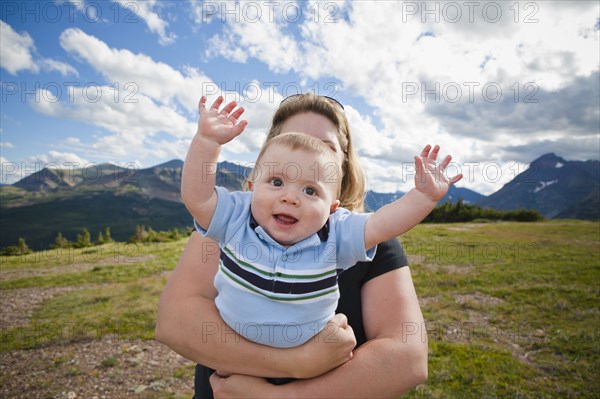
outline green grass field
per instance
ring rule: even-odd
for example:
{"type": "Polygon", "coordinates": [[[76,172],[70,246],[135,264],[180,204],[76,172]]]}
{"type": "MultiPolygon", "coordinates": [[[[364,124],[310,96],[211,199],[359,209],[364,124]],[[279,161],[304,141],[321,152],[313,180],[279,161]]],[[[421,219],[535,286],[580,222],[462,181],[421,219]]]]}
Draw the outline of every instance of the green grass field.
{"type": "MultiPolygon", "coordinates": [[[[566,221],[547,221],[538,223],[422,224],[403,237],[402,241],[410,258],[413,276],[426,322],[417,333],[427,332],[430,349],[428,382],[409,393],[408,398],[595,398],[600,396],[600,346],[597,339],[600,328],[600,224],[596,222],[566,221]]],[[[159,295],[185,244],[185,239],[177,242],[145,245],[115,243],[86,249],[38,252],[21,257],[3,257],[0,278],[0,293],[4,299],[19,289],[60,290],[31,310],[26,322],[2,324],[1,355],[22,351],[35,357],[35,350],[67,345],[77,342],[97,341],[110,334],[126,339],[152,340],[159,295]]],[[[108,356],[101,365],[117,373],[122,364],[108,356]]],[[[177,378],[193,380],[193,369],[185,368],[177,371],[177,378]]],[[[0,389],[9,376],[3,367],[0,389]]]]}
{"type": "Polygon", "coordinates": [[[600,345],[597,339],[600,326],[599,298],[600,282],[600,225],[596,222],[551,221],[536,223],[421,225],[403,238],[407,252],[412,255],[412,268],[416,287],[427,324],[430,346],[429,378],[427,383],[414,391],[409,397],[438,398],[597,398],[600,394],[599,373],[600,345]]]}

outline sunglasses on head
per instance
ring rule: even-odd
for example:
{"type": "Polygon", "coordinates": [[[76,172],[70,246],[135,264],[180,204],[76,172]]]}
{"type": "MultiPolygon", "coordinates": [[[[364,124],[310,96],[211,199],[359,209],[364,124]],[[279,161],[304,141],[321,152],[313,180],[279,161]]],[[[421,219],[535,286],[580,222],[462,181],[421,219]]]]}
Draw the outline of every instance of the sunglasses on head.
{"type": "MultiPolygon", "coordinates": [[[[317,97],[323,98],[327,100],[335,105],[340,107],[342,111],[344,111],[344,107],[339,101],[334,98],[327,96],[321,95],[317,95],[317,97]]],[[[300,96],[303,96],[303,94],[294,94],[285,98],[281,101],[280,105],[289,100],[296,98],[300,96]]]]}

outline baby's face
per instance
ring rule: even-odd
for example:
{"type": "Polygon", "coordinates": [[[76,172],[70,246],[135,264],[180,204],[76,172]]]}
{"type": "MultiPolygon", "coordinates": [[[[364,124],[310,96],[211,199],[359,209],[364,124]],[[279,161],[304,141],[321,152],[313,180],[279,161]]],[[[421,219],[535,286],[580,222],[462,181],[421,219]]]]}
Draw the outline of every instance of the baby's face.
{"type": "Polygon", "coordinates": [[[290,246],[306,238],[320,230],[326,222],[329,216],[338,206],[337,194],[341,175],[338,163],[325,156],[303,150],[292,150],[278,144],[272,144],[265,152],[256,165],[253,185],[252,214],[259,225],[276,241],[285,246],[290,246]]]}

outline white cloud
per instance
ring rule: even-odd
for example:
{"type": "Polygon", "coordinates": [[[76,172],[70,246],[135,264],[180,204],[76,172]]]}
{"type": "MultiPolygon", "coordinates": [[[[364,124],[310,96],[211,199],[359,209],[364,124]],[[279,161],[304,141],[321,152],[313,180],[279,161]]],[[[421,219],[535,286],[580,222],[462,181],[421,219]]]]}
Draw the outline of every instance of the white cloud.
{"type": "Polygon", "coordinates": [[[173,33],[168,33],[167,31],[169,24],[166,20],[162,19],[156,9],[161,7],[161,3],[156,0],[147,0],[143,1],[131,0],[112,0],[131,13],[131,18],[139,17],[144,21],[151,32],[158,35],[159,39],[159,44],[166,45],[173,44],[176,39],[176,35],[173,33]]]}
{"type": "MultiPolygon", "coordinates": [[[[245,63],[249,57],[257,58],[269,66],[272,71],[278,73],[286,73],[295,69],[300,64],[305,64],[301,59],[300,45],[295,39],[293,35],[284,33],[285,24],[283,18],[286,14],[282,9],[286,6],[278,2],[241,2],[235,7],[230,9],[235,23],[229,24],[222,34],[216,35],[208,40],[206,53],[208,57],[219,55],[236,62],[245,63]],[[248,10],[252,8],[252,14],[248,10]],[[248,7],[249,3],[253,7],[248,7]]],[[[222,8],[228,8],[223,2],[222,8]]]]}
{"type": "Polygon", "coordinates": [[[50,59],[43,59],[38,63],[45,69],[49,71],[52,70],[59,72],[63,76],[67,76],[71,74],[78,76],[78,73],[76,69],[70,65],[62,62],[50,59]]]}
{"type": "Polygon", "coordinates": [[[9,161],[8,159],[0,155],[0,184],[12,184],[16,182],[21,179],[20,173],[20,169],[18,165],[14,162],[9,161]]]}
{"type": "Polygon", "coordinates": [[[175,100],[189,111],[194,111],[199,95],[212,81],[194,68],[188,68],[183,73],[164,63],[155,61],[150,57],[144,54],[135,54],[129,50],[111,48],[104,42],[78,29],[67,29],[60,35],[60,43],[64,50],[76,56],[86,62],[104,76],[108,81],[118,83],[122,88],[130,84],[130,89],[145,94],[162,103],[168,103],[175,100]]]}
{"type": "Polygon", "coordinates": [[[2,39],[0,42],[0,66],[14,76],[21,71],[29,71],[35,73],[39,73],[41,68],[57,71],[64,76],[71,74],[78,76],[77,70],[68,64],[48,58],[41,58],[36,55],[36,48],[33,40],[30,35],[26,32],[19,34],[8,24],[0,20],[0,36],[2,39]]]}
{"type": "Polygon", "coordinates": [[[10,25],[0,20],[0,35],[2,39],[0,42],[0,66],[13,75],[22,70],[28,70],[34,72],[39,72],[39,67],[34,61],[31,53],[35,48],[33,40],[26,31],[21,35],[14,31],[10,25]]]}
{"type": "Polygon", "coordinates": [[[174,109],[168,106],[155,103],[150,97],[140,92],[130,97],[127,102],[122,96],[120,101],[115,101],[113,95],[114,91],[112,87],[104,86],[98,86],[95,91],[74,87],[70,89],[75,100],[71,104],[59,101],[50,93],[41,89],[38,95],[40,102],[31,102],[32,108],[38,112],[55,117],[76,120],[95,125],[114,133],[114,136],[102,138],[92,147],[110,153],[125,154],[138,146],[142,146],[145,137],[151,137],[159,133],[164,132],[175,137],[190,137],[194,130],[194,125],[174,109]],[[89,96],[90,92],[94,92],[93,96],[89,96]]]}
{"type": "Polygon", "coordinates": [[[62,152],[52,150],[45,154],[35,155],[27,158],[28,163],[34,163],[43,164],[43,167],[54,168],[81,168],[90,163],[91,162],[74,153],[62,152]]]}

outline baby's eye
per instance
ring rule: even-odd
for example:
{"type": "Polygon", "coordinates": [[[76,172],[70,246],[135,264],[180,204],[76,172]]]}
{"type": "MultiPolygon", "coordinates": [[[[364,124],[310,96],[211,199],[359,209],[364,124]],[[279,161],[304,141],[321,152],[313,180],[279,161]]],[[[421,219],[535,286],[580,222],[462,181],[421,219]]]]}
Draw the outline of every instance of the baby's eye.
{"type": "Polygon", "coordinates": [[[307,187],[303,190],[304,192],[304,193],[310,196],[316,195],[317,193],[315,189],[311,187],[307,187]]]}
{"type": "Polygon", "coordinates": [[[283,181],[281,179],[277,178],[273,178],[272,180],[271,178],[271,184],[276,187],[280,187],[283,186],[283,181]]]}

